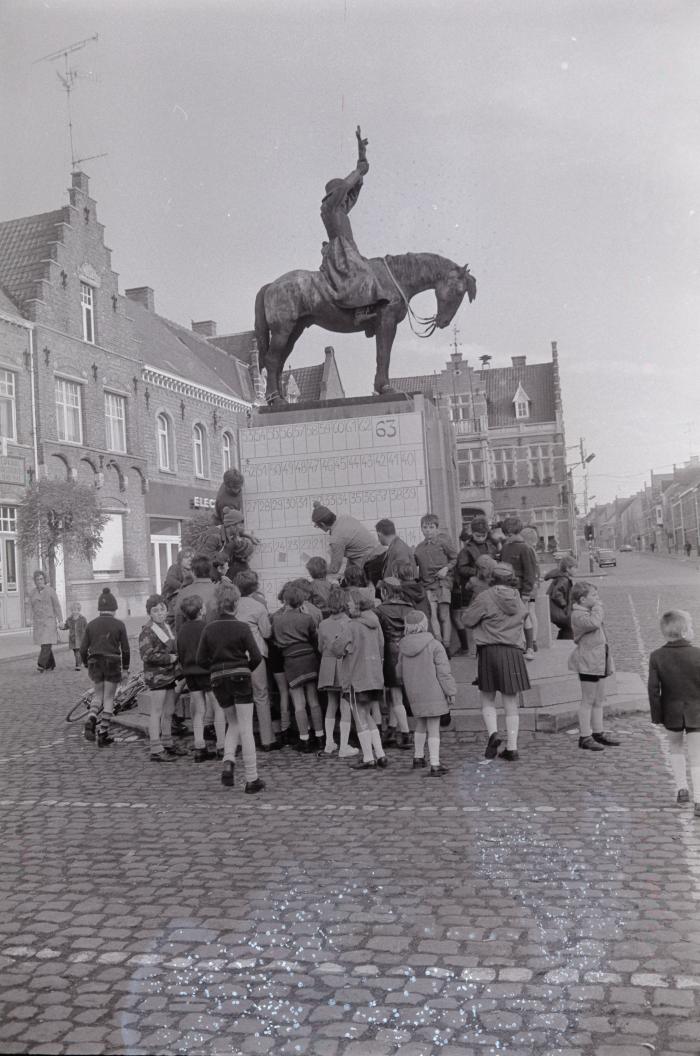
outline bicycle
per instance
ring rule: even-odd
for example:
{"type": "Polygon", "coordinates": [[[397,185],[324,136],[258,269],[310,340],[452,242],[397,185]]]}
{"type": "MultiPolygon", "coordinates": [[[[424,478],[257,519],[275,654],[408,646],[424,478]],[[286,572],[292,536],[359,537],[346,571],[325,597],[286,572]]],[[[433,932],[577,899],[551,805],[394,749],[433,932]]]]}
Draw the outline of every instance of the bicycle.
{"type": "MultiPolygon", "coordinates": [[[[135,707],[138,695],[147,688],[142,674],[130,676],[127,682],[119,685],[115,694],[113,711],[115,715],[135,707]]],[[[66,715],[66,721],[70,723],[86,719],[89,714],[93,713],[91,706],[95,691],[93,686],[83,694],[66,715]]],[[[99,715],[104,708],[101,706],[94,714],[99,715]]]]}

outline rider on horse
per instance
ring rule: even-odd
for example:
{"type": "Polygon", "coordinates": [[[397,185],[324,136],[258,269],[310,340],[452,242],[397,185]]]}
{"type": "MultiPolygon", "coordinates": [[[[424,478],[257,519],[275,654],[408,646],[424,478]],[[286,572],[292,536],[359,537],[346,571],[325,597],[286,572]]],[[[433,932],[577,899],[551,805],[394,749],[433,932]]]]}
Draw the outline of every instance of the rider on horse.
{"type": "Polygon", "coordinates": [[[355,243],[348,215],[357,200],[369,167],[366,157],[367,139],[363,139],[359,125],[356,131],[358,143],[358,165],[345,179],[332,179],[326,185],[320,212],[329,240],[323,243],[320,271],[330,287],[330,296],[338,308],[354,310],[356,324],[369,323],[380,306],[387,303],[381,292],[374,273],[368,262],[359,252],[355,243]]]}

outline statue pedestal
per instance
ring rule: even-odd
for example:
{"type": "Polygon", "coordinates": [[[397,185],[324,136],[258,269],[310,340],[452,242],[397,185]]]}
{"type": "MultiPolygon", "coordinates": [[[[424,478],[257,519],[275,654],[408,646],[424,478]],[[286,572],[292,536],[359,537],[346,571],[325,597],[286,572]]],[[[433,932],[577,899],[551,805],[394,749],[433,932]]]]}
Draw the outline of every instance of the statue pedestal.
{"type": "Polygon", "coordinates": [[[260,576],[261,588],[271,609],[277,608],[276,596],[285,581],[307,575],[304,567],[310,556],[328,556],[327,537],[312,525],[313,502],[318,501],[338,514],[351,514],[373,531],[377,520],[387,517],[395,523],[399,535],[412,546],[421,541],[420,517],[427,512],[436,513],[443,528],[457,541],[461,523],[452,431],[448,418],[428,397],[397,394],[379,398],[345,399],[262,409],[251,418],[249,428],[240,432],[241,470],[245,478],[244,507],[246,526],[262,540],[251,563],[260,576]]]}

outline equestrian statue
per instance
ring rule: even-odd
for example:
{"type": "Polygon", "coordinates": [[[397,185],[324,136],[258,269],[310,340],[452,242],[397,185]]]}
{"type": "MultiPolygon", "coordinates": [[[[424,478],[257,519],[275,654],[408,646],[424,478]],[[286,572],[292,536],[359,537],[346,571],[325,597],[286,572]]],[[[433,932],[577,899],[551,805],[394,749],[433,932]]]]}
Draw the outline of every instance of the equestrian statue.
{"type": "Polygon", "coordinates": [[[406,317],[423,327],[423,332],[414,331],[424,338],[450,324],[467,293],[471,303],[476,295],[476,281],[468,268],[436,254],[414,253],[367,259],[360,254],[353,236],[348,214],[356,203],[369,167],[366,155],[368,140],[363,139],[359,125],[355,133],[358,143],[357,167],[345,179],[332,179],[326,185],[320,214],[329,239],[322,244],[322,261],[318,272],[300,270],[290,271],[260,289],[255,301],[255,330],[261,368],[267,371],[266,397],[269,404],[285,404],[280,388],[281,372],[295,344],[305,329],[313,325],[338,333],[362,332],[376,340],[376,371],[373,391],[378,395],[392,392],[389,377],[391,351],[398,324],[406,317]],[[410,306],[411,297],[430,288],[436,292],[437,314],[427,319],[416,317],[410,306]]]}

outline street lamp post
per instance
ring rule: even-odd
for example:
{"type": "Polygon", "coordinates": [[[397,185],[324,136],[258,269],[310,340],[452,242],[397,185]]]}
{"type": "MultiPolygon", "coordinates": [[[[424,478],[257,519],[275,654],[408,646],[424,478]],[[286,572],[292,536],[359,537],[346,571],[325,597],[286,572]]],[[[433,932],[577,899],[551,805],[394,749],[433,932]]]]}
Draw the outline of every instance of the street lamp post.
{"type": "MultiPolygon", "coordinates": [[[[585,454],[584,438],[580,438],[578,445],[574,445],[566,450],[578,450],[580,455],[580,460],[567,468],[567,473],[571,476],[573,470],[579,467],[583,467],[583,483],[584,493],[583,497],[584,517],[587,517],[588,513],[589,498],[588,493],[588,478],[587,467],[595,457],[595,453],[585,454]]],[[[589,570],[592,574],[594,570],[593,547],[593,539],[588,539],[589,561],[589,570]]],[[[573,482],[573,476],[571,478],[573,482]]]]}

